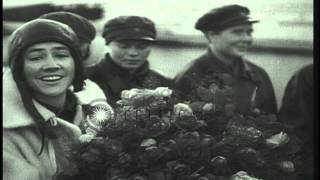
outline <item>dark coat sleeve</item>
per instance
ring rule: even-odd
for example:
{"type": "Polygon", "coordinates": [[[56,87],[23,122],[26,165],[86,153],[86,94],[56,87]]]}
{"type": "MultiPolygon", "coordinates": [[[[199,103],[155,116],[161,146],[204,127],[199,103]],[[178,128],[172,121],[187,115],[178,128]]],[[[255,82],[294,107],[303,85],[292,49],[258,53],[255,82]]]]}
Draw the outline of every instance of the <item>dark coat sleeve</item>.
{"type": "Polygon", "coordinates": [[[313,123],[314,119],[313,114],[314,114],[313,91],[313,66],[307,66],[302,69],[295,74],[289,81],[285,90],[284,97],[283,96],[282,106],[280,110],[280,120],[285,123],[293,127],[295,134],[305,142],[309,141],[311,137],[313,129],[313,123]]]}
{"type": "Polygon", "coordinates": [[[313,65],[310,65],[303,68],[294,75],[289,81],[287,85],[283,99],[282,104],[279,115],[281,121],[293,129],[290,133],[298,138],[301,148],[301,152],[302,166],[299,170],[300,174],[298,179],[314,179],[313,176],[314,146],[314,129],[314,102],[313,97],[314,93],[313,86],[313,65]]]}

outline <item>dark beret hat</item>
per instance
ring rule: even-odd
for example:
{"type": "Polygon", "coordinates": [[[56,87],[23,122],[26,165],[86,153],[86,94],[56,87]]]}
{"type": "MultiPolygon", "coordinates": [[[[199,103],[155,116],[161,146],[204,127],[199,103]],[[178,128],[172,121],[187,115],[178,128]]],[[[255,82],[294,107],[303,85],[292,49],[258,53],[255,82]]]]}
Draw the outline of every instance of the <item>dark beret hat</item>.
{"type": "Polygon", "coordinates": [[[155,40],[156,36],[156,32],[155,25],[151,20],[145,17],[135,16],[120,16],[115,18],[108,21],[104,26],[103,32],[102,35],[106,41],[106,45],[112,41],[116,40],[137,39],[152,41],[155,40]]]}
{"type": "Polygon", "coordinates": [[[198,19],[198,20],[195,25],[195,28],[202,31],[215,30],[222,30],[229,27],[246,23],[255,23],[259,21],[257,20],[253,20],[249,17],[250,11],[247,7],[242,6],[238,5],[226,5],[228,6],[224,6],[217,8],[211,10],[198,19]]]}
{"type": "Polygon", "coordinates": [[[67,25],[71,27],[81,41],[87,42],[89,43],[94,39],[96,35],[96,31],[94,26],[89,20],[84,17],[80,16],[80,15],[69,12],[64,11],[61,11],[57,12],[53,12],[45,14],[39,17],[40,18],[45,19],[49,19],[53,20],[58,21],[67,25]]]}

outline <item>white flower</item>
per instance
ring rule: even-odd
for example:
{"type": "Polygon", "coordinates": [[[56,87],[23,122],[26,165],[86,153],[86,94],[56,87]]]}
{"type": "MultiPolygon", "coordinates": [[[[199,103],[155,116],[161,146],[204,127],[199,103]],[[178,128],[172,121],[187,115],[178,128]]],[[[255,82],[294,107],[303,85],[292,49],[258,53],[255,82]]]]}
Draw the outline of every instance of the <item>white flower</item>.
{"type": "Polygon", "coordinates": [[[266,138],[266,143],[269,147],[274,148],[278,147],[289,142],[290,138],[289,137],[286,133],[282,132],[279,133],[274,135],[267,139],[266,138]]]}
{"type": "Polygon", "coordinates": [[[157,144],[156,140],[155,140],[151,138],[147,139],[145,139],[141,142],[140,146],[142,147],[146,147],[155,146],[157,144]]]}
{"type": "Polygon", "coordinates": [[[187,104],[179,103],[175,105],[174,106],[174,112],[176,116],[191,116],[193,115],[193,111],[192,110],[187,104]]]}
{"type": "Polygon", "coordinates": [[[135,88],[128,90],[123,90],[121,93],[121,97],[122,99],[126,99],[130,100],[131,99],[139,94],[142,94],[143,92],[143,90],[135,88]]]}
{"type": "Polygon", "coordinates": [[[240,171],[235,174],[231,176],[231,180],[262,180],[260,179],[259,179],[252,177],[246,174],[248,173],[244,171],[240,171]]]}
{"type": "Polygon", "coordinates": [[[82,143],[89,143],[93,138],[94,140],[95,134],[89,133],[88,133],[86,134],[84,134],[79,137],[79,141],[82,143]]]}
{"type": "Polygon", "coordinates": [[[213,103],[206,103],[202,108],[203,111],[209,111],[214,110],[215,106],[213,103]]]}
{"type": "Polygon", "coordinates": [[[294,172],[295,170],[294,163],[291,161],[281,161],[279,164],[279,165],[284,171],[289,172],[294,172]]]}
{"type": "Polygon", "coordinates": [[[171,96],[172,92],[172,90],[167,87],[157,87],[153,92],[156,96],[167,97],[171,96]]]}

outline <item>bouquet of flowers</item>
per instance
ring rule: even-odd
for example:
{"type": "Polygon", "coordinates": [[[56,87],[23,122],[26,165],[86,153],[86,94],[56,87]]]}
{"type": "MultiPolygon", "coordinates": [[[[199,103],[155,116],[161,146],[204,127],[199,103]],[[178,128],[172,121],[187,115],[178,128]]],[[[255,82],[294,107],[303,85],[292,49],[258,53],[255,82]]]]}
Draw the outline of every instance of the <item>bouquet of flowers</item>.
{"type": "MultiPolygon", "coordinates": [[[[84,123],[84,131],[96,123],[94,136],[82,142],[79,146],[74,148],[74,159],[79,167],[79,173],[69,179],[106,180],[216,180],[230,179],[234,180],[283,179],[294,179],[295,173],[295,165],[300,163],[296,155],[299,149],[294,140],[285,133],[286,127],[276,121],[275,116],[266,114],[256,109],[249,116],[244,116],[235,112],[232,100],[232,89],[226,87],[220,88],[212,85],[210,92],[203,89],[198,90],[204,102],[200,101],[187,104],[172,102],[172,90],[165,87],[159,87],[153,90],[149,89],[134,89],[122,91],[122,97],[114,111],[107,108],[106,113],[93,123],[84,123]],[[204,118],[208,116],[213,118],[204,118]]],[[[90,111],[94,114],[98,111],[90,111]]]]}

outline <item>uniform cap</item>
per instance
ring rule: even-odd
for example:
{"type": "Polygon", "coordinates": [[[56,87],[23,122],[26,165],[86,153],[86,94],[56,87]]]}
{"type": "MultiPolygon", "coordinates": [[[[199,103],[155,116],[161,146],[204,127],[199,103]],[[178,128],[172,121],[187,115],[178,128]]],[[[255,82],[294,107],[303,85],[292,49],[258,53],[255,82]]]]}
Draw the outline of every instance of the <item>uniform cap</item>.
{"type": "Polygon", "coordinates": [[[258,20],[254,20],[249,17],[250,11],[247,7],[242,6],[238,5],[226,5],[228,6],[224,6],[217,8],[211,10],[199,18],[195,25],[195,28],[202,31],[215,30],[222,30],[226,28],[242,24],[259,22],[258,20]]]}
{"type": "Polygon", "coordinates": [[[156,33],[155,24],[149,19],[145,17],[135,16],[120,16],[115,18],[108,21],[104,26],[103,32],[102,35],[106,41],[106,45],[112,41],[117,40],[123,40],[134,39],[143,40],[154,41],[156,37],[156,33]]]}
{"type": "Polygon", "coordinates": [[[74,13],[64,11],[60,11],[58,12],[53,12],[45,14],[44,14],[38,18],[47,19],[49,19],[61,22],[71,27],[78,37],[80,41],[88,42],[89,43],[94,39],[96,35],[96,31],[94,25],[87,19],[86,18],[74,13]]]}

